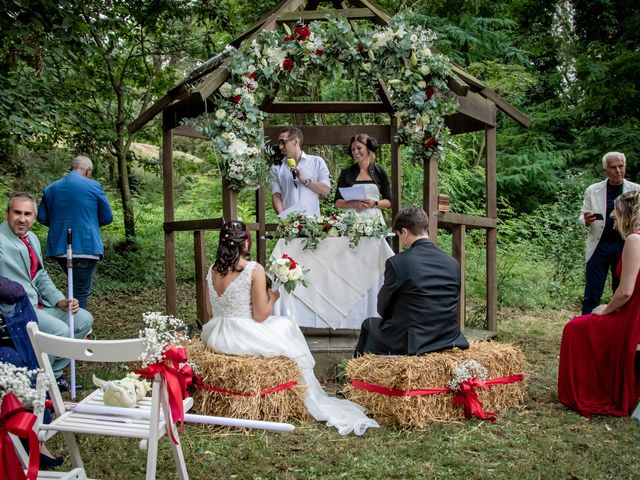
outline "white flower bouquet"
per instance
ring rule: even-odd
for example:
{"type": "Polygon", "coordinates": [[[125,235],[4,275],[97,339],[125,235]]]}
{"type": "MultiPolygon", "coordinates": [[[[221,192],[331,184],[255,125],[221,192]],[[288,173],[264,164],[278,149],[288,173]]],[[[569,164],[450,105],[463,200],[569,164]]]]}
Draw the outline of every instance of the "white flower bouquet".
{"type": "Polygon", "coordinates": [[[149,365],[162,362],[166,351],[172,346],[176,346],[180,343],[188,339],[186,332],[186,326],[183,321],[172,316],[162,314],[158,312],[146,312],[142,314],[145,327],[139,333],[140,337],[145,339],[145,350],[139,359],[142,361],[142,369],[147,368],[149,365]]]}
{"type": "Polygon", "coordinates": [[[13,392],[21,402],[25,408],[32,408],[37,415],[44,407],[46,390],[48,386],[48,382],[45,373],[40,369],[29,370],[24,367],[18,367],[9,363],[0,362],[0,403],[7,393],[13,392]],[[35,388],[32,384],[35,377],[35,388]]]}
{"type": "Polygon", "coordinates": [[[272,290],[277,290],[281,284],[285,289],[290,294],[299,284],[304,287],[308,287],[308,281],[304,276],[310,269],[305,269],[292,258],[286,254],[282,254],[281,258],[276,259],[272,259],[268,272],[272,278],[272,290]]]}

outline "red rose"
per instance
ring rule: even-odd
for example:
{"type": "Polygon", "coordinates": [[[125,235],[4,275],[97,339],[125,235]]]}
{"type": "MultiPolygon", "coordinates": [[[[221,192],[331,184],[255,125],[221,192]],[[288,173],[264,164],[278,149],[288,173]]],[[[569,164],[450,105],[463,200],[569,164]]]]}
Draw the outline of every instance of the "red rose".
{"type": "Polygon", "coordinates": [[[244,85],[247,90],[251,91],[255,89],[255,85],[251,83],[248,83],[244,85]]]}
{"type": "Polygon", "coordinates": [[[336,215],[332,215],[332,220],[337,220],[337,219],[336,215]]]}
{"type": "Polygon", "coordinates": [[[237,95],[233,97],[233,101],[236,103],[240,103],[241,99],[241,95],[237,95]]]}
{"type": "Polygon", "coordinates": [[[293,30],[298,36],[299,40],[304,41],[310,37],[311,33],[308,26],[309,25],[304,25],[301,27],[297,27],[293,30]]]}
{"type": "Polygon", "coordinates": [[[427,100],[430,100],[432,97],[434,93],[434,88],[430,86],[430,87],[427,88],[426,91],[427,100]]]}
{"type": "Polygon", "coordinates": [[[435,138],[431,137],[425,141],[424,145],[424,149],[427,150],[432,147],[438,145],[438,141],[435,138]]]}
{"type": "Polygon", "coordinates": [[[325,223],[324,226],[326,230],[329,230],[331,228],[331,224],[329,223],[325,223]]]}
{"type": "Polygon", "coordinates": [[[287,57],[283,62],[283,68],[288,71],[292,70],[294,63],[293,59],[291,57],[287,57]]]}
{"type": "Polygon", "coordinates": [[[257,78],[257,71],[253,71],[247,75],[247,77],[253,80],[256,80],[257,78]]]}
{"type": "Polygon", "coordinates": [[[322,56],[324,54],[324,50],[322,49],[317,49],[315,52],[316,55],[318,56],[322,56]]]}
{"type": "Polygon", "coordinates": [[[302,229],[302,225],[298,225],[297,228],[299,233],[302,229]]]}
{"type": "Polygon", "coordinates": [[[363,44],[358,44],[357,49],[358,52],[361,53],[363,52],[365,48],[363,44]]]}
{"type": "Polygon", "coordinates": [[[295,35],[291,34],[292,35],[286,35],[284,38],[284,40],[288,42],[289,41],[291,41],[295,39],[295,35]]]}

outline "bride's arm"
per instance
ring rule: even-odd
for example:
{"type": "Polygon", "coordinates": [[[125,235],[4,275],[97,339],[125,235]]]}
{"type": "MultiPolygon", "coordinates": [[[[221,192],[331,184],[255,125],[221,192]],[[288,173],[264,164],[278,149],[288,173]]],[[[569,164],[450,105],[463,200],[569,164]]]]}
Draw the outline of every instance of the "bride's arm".
{"type": "Polygon", "coordinates": [[[278,300],[280,293],[267,290],[266,285],[266,281],[264,268],[258,263],[252,273],[252,293],[251,291],[253,314],[253,319],[258,322],[261,322],[267,319],[272,313],[273,304],[278,300]]]}
{"type": "Polygon", "coordinates": [[[209,286],[209,282],[205,282],[207,283],[207,291],[205,297],[205,309],[206,311],[207,319],[211,319],[212,317],[212,307],[210,297],[209,286]]]}

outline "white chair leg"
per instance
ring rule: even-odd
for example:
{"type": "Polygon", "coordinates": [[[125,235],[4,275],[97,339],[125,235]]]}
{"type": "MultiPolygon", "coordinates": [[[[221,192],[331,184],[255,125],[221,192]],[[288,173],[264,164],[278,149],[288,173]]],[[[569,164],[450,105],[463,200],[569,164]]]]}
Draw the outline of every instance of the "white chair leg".
{"type": "Polygon", "coordinates": [[[69,450],[72,465],[77,468],[81,468],[84,469],[84,465],[82,460],[80,454],[79,448],[74,434],[69,432],[61,432],[65,442],[69,450]]]}
{"type": "MultiPolygon", "coordinates": [[[[152,405],[150,412],[150,432],[147,447],[147,461],[146,480],[154,480],[156,477],[158,444],[159,434],[160,410],[160,402],[156,401],[152,405]]],[[[153,383],[152,392],[153,398],[157,398],[160,393],[160,384],[159,375],[157,375],[153,383]]]]}
{"type": "Polygon", "coordinates": [[[181,446],[181,444],[175,445],[169,436],[168,440],[170,443],[178,476],[180,480],[187,480],[189,478],[183,453],[181,446]]]}

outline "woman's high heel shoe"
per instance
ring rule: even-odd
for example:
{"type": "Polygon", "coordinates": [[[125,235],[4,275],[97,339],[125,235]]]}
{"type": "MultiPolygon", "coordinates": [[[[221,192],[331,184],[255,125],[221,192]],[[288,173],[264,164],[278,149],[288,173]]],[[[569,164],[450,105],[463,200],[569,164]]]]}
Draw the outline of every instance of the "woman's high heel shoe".
{"type": "Polygon", "coordinates": [[[43,470],[60,467],[64,461],[64,458],[61,456],[55,457],[51,457],[47,455],[40,453],[40,469],[43,470]]]}

